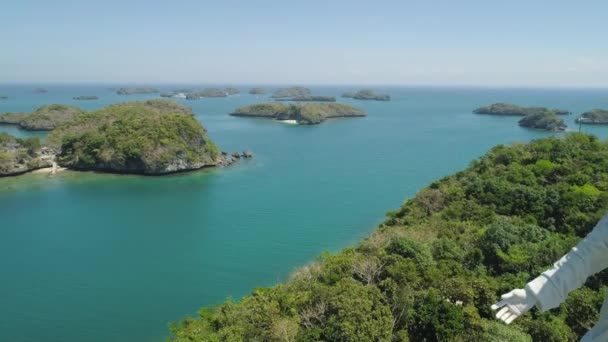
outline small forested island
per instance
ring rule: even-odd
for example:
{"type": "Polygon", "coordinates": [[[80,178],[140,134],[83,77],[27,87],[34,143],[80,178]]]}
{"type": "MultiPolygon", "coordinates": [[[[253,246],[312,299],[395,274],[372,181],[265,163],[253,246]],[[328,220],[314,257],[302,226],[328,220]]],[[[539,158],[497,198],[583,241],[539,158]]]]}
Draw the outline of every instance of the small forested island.
{"type": "Polygon", "coordinates": [[[386,101],[390,101],[391,99],[390,95],[386,94],[379,94],[374,91],[375,90],[368,89],[364,89],[356,92],[347,92],[342,95],[342,97],[347,98],[351,98],[361,100],[365,100],[386,101]]]}
{"type": "Polygon", "coordinates": [[[59,151],[57,161],[59,165],[78,170],[92,170],[119,173],[130,173],[150,175],[159,175],[214,166],[223,165],[227,160],[209,138],[200,122],[194,118],[191,109],[168,100],[159,99],[143,102],[131,102],[114,104],[95,111],[81,113],[73,119],[56,128],[49,136],[49,145],[59,151]]]}
{"type": "Polygon", "coordinates": [[[47,93],[48,91],[47,89],[41,88],[36,88],[32,91],[35,93],[47,93]]]}
{"type": "Polygon", "coordinates": [[[608,124],[608,110],[600,109],[595,109],[588,112],[583,113],[577,117],[576,122],[584,124],[608,124]]]}
{"type": "Polygon", "coordinates": [[[240,93],[240,91],[236,88],[232,87],[228,87],[224,89],[224,92],[228,95],[235,95],[240,93]]]}
{"type": "Polygon", "coordinates": [[[499,145],[461,171],[432,183],[398,209],[389,213],[385,221],[362,242],[335,254],[326,252],[312,263],[294,271],[288,280],[273,287],[257,288],[249,295],[237,301],[230,299],[222,304],[201,309],[196,317],[189,317],[171,327],[173,342],[200,341],[507,341],[518,342],[541,341],[578,341],[597,320],[606,282],[606,271],[590,277],[582,287],[572,292],[559,308],[542,313],[534,309],[510,326],[498,321],[490,308],[505,291],[521,287],[549,267],[593,229],[608,207],[608,144],[593,136],[576,133],[509,146],[499,145]]]}
{"type": "Polygon", "coordinates": [[[564,131],[567,127],[563,119],[559,118],[553,111],[546,110],[544,111],[528,115],[518,121],[518,124],[523,127],[546,130],[551,131],[564,131]]]}
{"type": "Polygon", "coordinates": [[[70,120],[77,115],[84,112],[79,108],[67,105],[52,104],[40,107],[31,113],[5,113],[0,115],[0,124],[14,124],[25,130],[34,130],[45,131],[52,130],[59,125],[70,120]]]}
{"type": "Polygon", "coordinates": [[[258,87],[256,87],[249,90],[249,94],[256,95],[265,94],[266,92],[264,88],[258,87]]]}
{"type": "Polygon", "coordinates": [[[235,116],[272,118],[278,120],[291,122],[303,125],[318,124],[329,118],[348,117],[359,117],[367,115],[364,112],[357,108],[348,105],[335,103],[311,103],[289,104],[275,103],[270,103],[256,104],[238,108],[233,112],[229,114],[235,116]]]}
{"type": "Polygon", "coordinates": [[[17,138],[4,132],[0,132],[0,177],[7,176],[13,176],[25,173],[34,170],[51,166],[53,158],[53,150],[41,146],[38,136],[24,139],[17,138]]]}
{"type": "Polygon", "coordinates": [[[123,95],[142,94],[149,94],[156,93],[160,92],[158,90],[154,88],[144,87],[136,87],[132,88],[120,88],[115,92],[119,95],[123,95]]]}
{"type": "Polygon", "coordinates": [[[78,97],[73,97],[74,100],[96,100],[99,98],[96,96],[76,96],[78,97]]]}
{"type": "Polygon", "coordinates": [[[221,89],[215,88],[209,88],[198,91],[191,92],[186,94],[186,99],[191,100],[195,100],[203,98],[214,97],[227,97],[228,95],[226,91],[221,89]]]}
{"type": "Polygon", "coordinates": [[[8,99],[8,96],[4,95],[0,95],[0,100],[4,100],[8,99]]]}
{"type": "Polygon", "coordinates": [[[312,95],[310,89],[303,87],[296,86],[294,87],[284,88],[276,90],[272,95],[271,97],[274,99],[282,98],[295,97],[308,96],[312,95]]]}
{"type": "Polygon", "coordinates": [[[321,96],[311,95],[307,95],[305,96],[298,96],[290,98],[278,98],[274,100],[277,101],[288,101],[307,102],[335,102],[336,100],[335,96],[321,96]]]}
{"type": "Polygon", "coordinates": [[[560,109],[551,109],[544,107],[522,107],[517,105],[505,103],[496,103],[489,106],[477,108],[472,112],[478,114],[502,115],[509,116],[524,116],[528,115],[535,114],[547,111],[551,111],[558,115],[568,115],[572,113],[568,110],[560,109]]]}

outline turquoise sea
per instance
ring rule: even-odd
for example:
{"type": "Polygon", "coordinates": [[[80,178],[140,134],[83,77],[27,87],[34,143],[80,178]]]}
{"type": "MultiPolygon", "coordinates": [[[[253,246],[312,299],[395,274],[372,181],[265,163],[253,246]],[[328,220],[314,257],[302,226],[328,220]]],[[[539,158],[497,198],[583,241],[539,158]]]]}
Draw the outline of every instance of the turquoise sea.
{"type": "MultiPolygon", "coordinates": [[[[595,108],[608,108],[608,90],[564,89],[504,89],[409,87],[375,89],[392,94],[392,102],[366,102],[342,98],[338,101],[354,104],[369,113],[365,118],[335,119],[316,126],[293,126],[263,119],[236,118],[227,115],[234,107],[266,100],[266,96],[247,95],[249,87],[241,86],[242,94],[233,97],[181,102],[192,107],[214,141],[225,151],[252,150],[256,157],[224,169],[208,170],[163,177],[124,176],[66,171],[51,179],[41,173],[0,180],[0,341],[163,341],[168,335],[167,323],[195,313],[201,306],[219,303],[229,296],[238,299],[256,287],[272,285],[287,278],[294,269],[314,260],[322,251],[337,251],[365,237],[384,217],[384,213],[395,208],[433,180],[463,168],[494,145],[530,140],[555,134],[518,127],[516,117],[478,116],[470,112],[478,106],[499,102],[566,108],[578,113],[595,108]]],[[[43,104],[64,103],[91,110],[115,102],[149,99],[157,95],[118,96],[110,85],[0,85],[0,93],[10,98],[0,101],[0,111],[30,111],[43,104]],[[97,101],[73,101],[72,96],[98,95],[97,101]],[[31,91],[38,86],[50,90],[38,95],[31,91]]],[[[311,87],[315,95],[337,95],[359,87],[311,87]]],[[[605,140],[608,136],[608,127],[582,127],[605,140]]],[[[31,134],[8,126],[0,126],[0,130],[23,136],[31,134]]],[[[573,115],[566,118],[571,130],[578,130],[573,115]]],[[[158,88],[171,90],[185,85],[165,85],[158,88]]]]}

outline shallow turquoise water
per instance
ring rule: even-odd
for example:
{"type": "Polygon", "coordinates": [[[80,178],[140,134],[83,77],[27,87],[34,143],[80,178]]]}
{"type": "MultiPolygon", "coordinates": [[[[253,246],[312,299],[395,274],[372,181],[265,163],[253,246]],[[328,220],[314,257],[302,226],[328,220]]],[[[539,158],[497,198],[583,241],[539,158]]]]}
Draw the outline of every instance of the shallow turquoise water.
{"type": "MultiPolygon", "coordinates": [[[[366,118],[332,120],[317,126],[292,126],[261,119],[236,118],[225,115],[237,106],[264,100],[248,94],[227,98],[182,102],[192,106],[214,141],[225,151],[251,149],[256,157],[229,168],[160,177],[121,176],[66,172],[51,180],[40,174],[0,180],[0,270],[0,341],[162,341],[167,335],[167,323],[195,313],[201,306],[217,303],[230,296],[238,298],[259,286],[271,285],[282,280],[295,268],[310,261],[323,250],[336,251],[363,238],[382,220],[386,211],[397,208],[404,200],[435,179],[465,167],[495,144],[525,141],[553,134],[517,127],[517,118],[503,118],[470,114],[473,108],[499,101],[567,108],[576,113],[598,107],[608,108],[607,90],[551,90],[444,88],[388,88],[394,100],[388,103],[347,100],[369,112],[366,118]]],[[[46,103],[71,103],[88,110],[113,102],[156,97],[152,95],[117,96],[105,86],[45,86],[50,93],[32,94],[33,86],[0,86],[0,93],[11,97],[0,102],[0,111],[27,111],[46,103]],[[72,101],[73,95],[98,95],[98,101],[72,101]]],[[[339,95],[350,87],[314,88],[316,94],[339,95]]],[[[603,138],[608,137],[608,126],[582,128],[603,138]]],[[[25,136],[29,133],[0,125],[0,129],[25,136]]],[[[574,130],[574,116],[566,118],[574,130]]]]}

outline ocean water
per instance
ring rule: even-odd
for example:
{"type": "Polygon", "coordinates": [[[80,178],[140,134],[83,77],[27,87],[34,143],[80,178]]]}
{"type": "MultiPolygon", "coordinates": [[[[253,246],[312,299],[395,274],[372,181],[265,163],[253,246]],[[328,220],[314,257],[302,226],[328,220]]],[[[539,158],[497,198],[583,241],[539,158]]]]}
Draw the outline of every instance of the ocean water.
{"type": "MultiPolygon", "coordinates": [[[[313,260],[321,251],[337,251],[362,239],[382,221],[386,212],[395,208],[433,180],[464,168],[492,146],[560,134],[524,129],[517,125],[518,118],[474,115],[471,110],[497,101],[565,108],[577,113],[595,108],[608,108],[608,90],[558,89],[376,88],[393,96],[392,102],[366,102],[340,98],[367,111],[366,118],[335,119],[316,126],[293,126],[262,119],[238,118],[227,115],[234,107],[266,100],[266,96],[247,95],[248,87],[239,87],[243,93],[234,97],[181,102],[192,107],[214,141],[225,151],[252,150],[256,157],[225,168],[160,177],[124,176],[66,171],[53,178],[38,174],[0,180],[0,341],[163,341],[168,335],[167,323],[195,314],[201,306],[219,303],[229,296],[238,299],[256,287],[272,285],[287,278],[294,269],[313,260]]],[[[0,111],[29,111],[45,103],[67,103],[91,110],[113,102],[153,98],[157,95],[118,96],[106,85],[44,85],[50,92],[36,95],[31,90],[41,85],[0,85],[0,93],[10,97],[0,101],[0,111]],[[73,101],[72,96],[98,95],[97,101],[73,101]]],[[[312,87],[314,94],[337,95],[357,87],[312,87]]],[[[608,126],[583,127],[583,131],[608,138],[608,126]]],[[[0,130],[23,136],[32,134],[9,126],[0,126],[0,130]]],[[[566,118],[571,130],[578,130],[573,115],[566,118]]],[[[184,85],[158,87],[170,90],[184,85]]]]}

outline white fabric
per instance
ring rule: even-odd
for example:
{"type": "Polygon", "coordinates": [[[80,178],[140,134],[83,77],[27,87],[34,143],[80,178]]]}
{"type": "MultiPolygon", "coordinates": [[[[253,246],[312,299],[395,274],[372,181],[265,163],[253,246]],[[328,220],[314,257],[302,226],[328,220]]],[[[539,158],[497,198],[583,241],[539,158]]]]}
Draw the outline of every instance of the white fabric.
{"type": "MultiPolygon", "coordinates": [[[[544,311],[557,307],[565,300],[569,292],[583,285],[588,277],[608,267],[608,214],[601,219],[592,232],[567,254],[554,264],[552,268],[544,272],[538,277],[527,284],[525,290],[532,294],[537,300],[537,308],[544,311]]],[[[608,304],[605,300],[601,313],[599,322],[585,335],[581,341],[608,341],[608,304]]]]}

